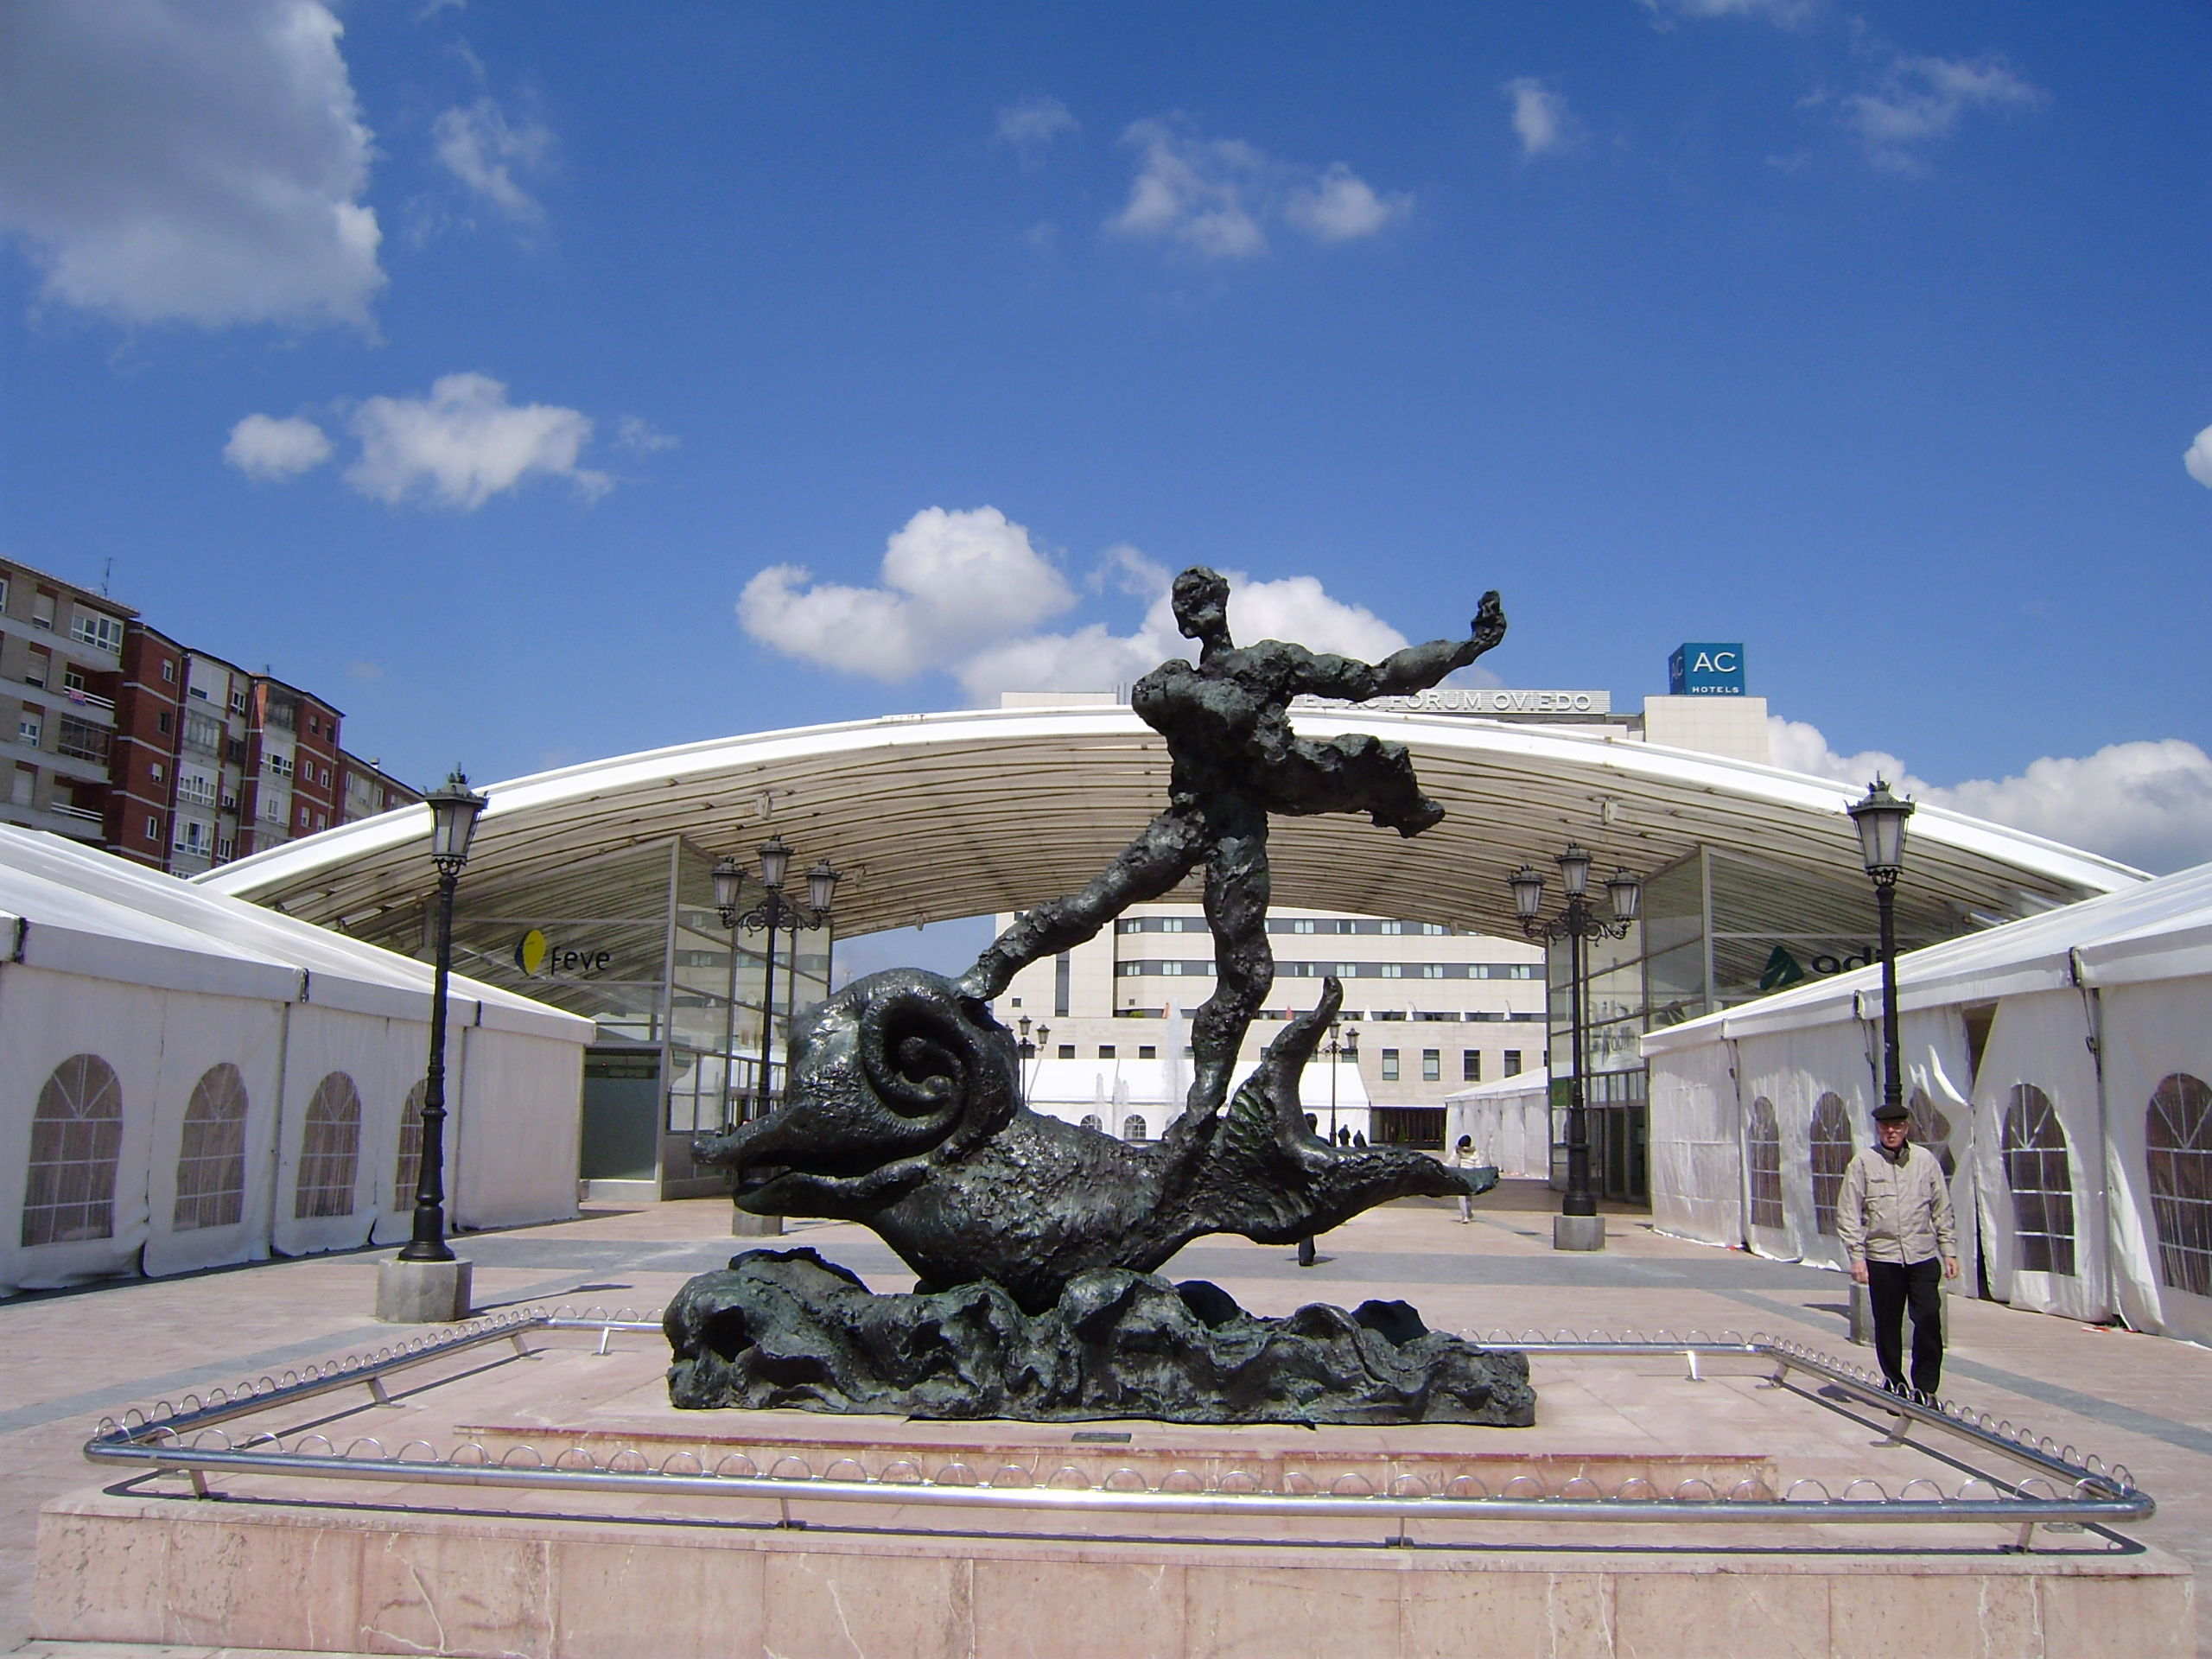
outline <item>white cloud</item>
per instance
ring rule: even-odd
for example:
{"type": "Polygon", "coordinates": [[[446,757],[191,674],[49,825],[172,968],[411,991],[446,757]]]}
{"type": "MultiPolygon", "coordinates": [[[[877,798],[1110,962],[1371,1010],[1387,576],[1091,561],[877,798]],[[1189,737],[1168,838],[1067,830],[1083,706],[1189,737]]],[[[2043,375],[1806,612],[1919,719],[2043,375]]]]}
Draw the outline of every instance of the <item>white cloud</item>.
{"type": "Polygon", "coordinates": [[[1580,141],[1580,130],[1563,96],[1539,78],[1523,76],[1507,81],[1502,89],[1511,105],[1510,123],[1526,158],[1571,149],[1580,141]]]}
{"type": "Polygon", "coordinates": [[[43,273],[46,298],[137,323],[181,319],[207,327],[270,321],[368,324],[370,301],[385,280],[377,258],[381,235],[374,212],[362,203],[372,149],[339,47],[342,26],[320,0],[244,0],[213,6],[165,0],[92,5],[55,2],[0,5],[0,219],[21,235],[43,273]]]}
{"type": "Polygon", "coordinates": [[[1147,118],[1131,124],[1122,140],[1141,156],[1127,203],[1106,227],[1134,238],[1168,240],[1208,259],[1252,257],[1268,251],[1267,222],[1280,221],[1319,242],[1339,242],[1370,236],[1412,212],[1413,198],[1404,193],[1378,194],[1341,161],[1322,168],[1279,162],[1244,140],[1201,138],[1179,122],[1147,118]]]}
{"type": "Polygon", "coordinates": [[[1333,242],[1355,239],[1375,234],[1392,220],[1410,212],[1410,197],[1401,194],[1384,199],[1342,162],[1334,162],[1310,182],[1294,187],[1284,200],[1283,212],[1286,220],[1319,241],[1333,242]]]}
{"type": "Polygon", "coordinates": [[[1760,19],[1787,29],[1808,20],[1818,9],[1818,0],[1643,0],[1643,3],[1662,24],[1675,18],[1704,19],[1734,17],[1760,19]]]}
{"type": "MultiPolygon", "coordinates": [[[[1044,634],[1005,640],[978,652],[955,671],[971,702],[988,704],[1005,690],[1109,691],[1123,689],[1169,658],[1190,658],[1196,647],[1177,628],[1168,591],[1170,573],[1131,547],[1110,549],[1103,563],[1104,580],[1152,600],[1136,632],[1119,637],[1096,623],[1069,634],[1044,634]]],[[[1255,582],[1230,571],[1230,626],[1238,641],[1281,639],[1375,662],[1407,645],[1405,637],[1363,607],[1330,598],[1318,580],[1306,576],[1255,582]]]]}
{"type": "Polygon", "coordinates": [[[433,124],[435,156],[455,178],[518,226],[536,226],[544,218],[542,205],[516,181],[517,169],[526,173],[542,166],[552,149],[553,135],[536,120],[512,124],[497,101],[487,96],[466,107],[455,106],[442,111],[433,124]]]}
{"type": "Polygon", "coordinates": [[[594,422],[576,410],[546,404],[512,405],[505,385],[480,373],[442,376],[424,398],[372,397],[359,406],[350,423],[362,452],[345,477],[360,493],[394,505],[417,496],[439,505],[470,511],[538,474],[567,478],[587,497],[596,497],[612,486],[606,474],[579,467],[577,460],[594,431],[594,422]]]}
{"type": "Polygon", "coordinates": [[[880,585],[867,588],[812,582],[810,570],[784,563],[761,570],[748,582],[737,604],[738,617],[748,633],[788,655],[822,665],[889,681],[955,663],[986,642],[1025,630],[1075,604],[1075,595],[1058,570],[1032,546],[1027,531],[987,505],[972,511],[924,510],[889,538],[880,569],[880,585]]]}
{"type": "Polygon", "coordinates": [[[302,416],[278,418],[254,413],[241,419],[232,428],[224,450],[224,460],[250,477],[264,480],[280,480],[302,474],[327,461],[334,450],[329,438],[317,424],[302,416]]]}
{"type": "Polygon", "coordinates": [[[2197,434],[2183,457],[2184,465],[2190,476],[2202,485],[2212,489],[2212,427],[2208,427],[2197,434]]]}
{"type": "Polygon", "coordinates": [[[1846,758],[1831,752],[1822,734],[1809,723],[1770,720],[1776,764],[1854,785],[1865,785],[1878,773],[1917,799],[1990,820],[2154,871],[2170,871],[2212,860],[2212,758],[2194,744],[2177,739],[2131,741],[2109,746],[2083,758],[2040,758],[2014,778],[1969,780],[1947,789],[1913,777],[1897,756],[1872,751],[1846,758]]]}
{"type": "Polygon", "coordinates": [[[1899,54],[1891,60],[1873,90],[1842,99],[1842,118],[1877,164],[1904,171],[1916,171],[1921,163],[1913,148],[1948,137],[1968,111],[2032,107],[2045,96],[1994,55],[1972,59],[1899,54]]]}
{"type": "Polygon", "coordinates": [[[680,440],[671,435],[658,431],[640,417],[626,414],[617,419],[615,442],[619,448],[642,454],[659,452],[680,447],[680,440]]]}
{"type": "Polygon", "coordinates": [[[995,140],[1013,146],[1025,166],[1037,164],[1058,135],[1077,130],[1079,124],[1063,101],[1051,96],[1028,95],[997,111],[995,140]]]}

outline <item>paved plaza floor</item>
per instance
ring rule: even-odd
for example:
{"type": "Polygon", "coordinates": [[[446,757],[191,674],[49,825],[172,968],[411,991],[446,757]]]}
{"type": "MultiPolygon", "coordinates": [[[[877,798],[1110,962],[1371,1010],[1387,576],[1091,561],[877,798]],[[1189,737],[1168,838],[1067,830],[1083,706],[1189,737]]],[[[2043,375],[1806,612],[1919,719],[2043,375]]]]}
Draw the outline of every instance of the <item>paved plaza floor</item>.
{"type": "MultiPolygon", "coordinates": [[[[1301,1303],[1398,1296],[1414,1303],[1434,1328],[1458,1330],[1768,1332],[1866,1363],[1847,1343],[1847,1284],[1841,1275],[1664,1237],[1632,1213],[1611,1216],[1609,1249],[1592,1255],[1554,1252],[1549,1244],[1550,1195],[1533,1184],[1506,1184],[1462,1226],[1449,1203],[1411,1200],[1370,1212],[1323,1238],[1315,1267],[1300,1269],[1291,1251],[1222,1237],[1194,1243],[1165,1269],[1171,1276],[1214,1279],[1254,1313],[1285,1314],[1301,1303]]],[[[371,1319],[378,1251],[298,1260],[160,1281],[133,1281],[0,1303],[0,1654],[202,1656],[207,1649],[122,1649],[33,1642],[29,1618],[36,1510],[48,1497],[96,1483],[78,1450],[103,1414],[390,1342],[394,1332],[371,1319]]],[[[1962,1299],[1952,1302],[1945,1394],[2130,1468],[2160,1513],[2132,1534],[2212,1571],[2212,1350],[1962,1299]]],[[[480,1312],[543,1302],[657,1311],[690,1274],[724,1264],[734,1250],[774,1241],[731,1240],[726,1200],[593,1208],[575,1222],[467,1238],[480,1312]]],[[[909,1288],[912,1278],[874,1235],[850,1224],[794,1221],[783,1244],[811,1246],[887,1291],[909,1288]]],[[[2198,1598],[2198,1650],[2212,1655],[2212,1595],[2198,1598]]]]}

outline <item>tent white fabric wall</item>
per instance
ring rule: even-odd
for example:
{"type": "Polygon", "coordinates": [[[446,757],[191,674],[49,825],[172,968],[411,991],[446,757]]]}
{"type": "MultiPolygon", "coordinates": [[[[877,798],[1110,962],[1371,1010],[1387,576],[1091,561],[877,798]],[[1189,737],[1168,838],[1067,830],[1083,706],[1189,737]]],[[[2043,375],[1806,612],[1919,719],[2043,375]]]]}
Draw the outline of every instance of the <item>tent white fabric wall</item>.
{"type": "MultiPolygon", "coordinates": [[[[2137,1326],[2212,1342],[2212,1296],[2202,1294],[2209,1270],[2201,1254],[2183,1265],[2162,1248],[2145,1135],[2152,1096],[2169,1077],[2212,1082],[2212,865],[1900,957],[1900,1043],[1906,1089],[1948,1118],[1956,1166],[1951,1184],[1968,1286],[1979,1247],[1992,1294],[2018,1306],[2088,1320],[2119,1315],[2137,1326]],[[2021,1240],[2024,1213],[2005,1152],[2006,1116],[2023,1085],[2047,1098],[2064,1141],[2073,1271],[2031,1269],[2021,1240]],[[1967,1014],[1988,1024],[1978,1058],[1967,1037],[1967,1014]]],[[[1857,1144],[1864,1144],[1879,1073],[1879,970],[1866,969],[1647,1036],[1651,1078],[1654,1207],[1666,1229],[1710,1237],[1696,1217],[1725,1215],[1725,1196],[1746,1177],[1699,1162],[1695,1149],[1709,1144],[1725,1055],[1733,1047],[1745,1121],[1760,1094],[1772,1099],[1782,1135],[1785,1226],[1768,1230],[1744,1213],[1743,1236],[1755,1249],[1834,1264],[1837,1252],[1812,1230],[1806,1132],[1811,1100],[1825,1090],[1842,1096],[1857,1144]]],[[[2200,1124],[2194,1157],[2212,1160],[2212,1124],[2200,1124]]]]}
{"type": "Polygon", "coordinates": [[[1548,1071],[1537,1071],[1452,1094],[1446,1098],[1446,1146],[1448,1152],[1464,1135],[1471,1138],[1478,1160],[1495,1165],[1505,1179],[1550,1179],[1551,1133],[1548,1071]]]}
{"type": "MultiPolygon", "coordinates": [[[[372,1236],[403,1236],[412,1198],[396,1192],[401,1110],[426,1063],[432,970],[425,965],[46,835],[0,828],[0,1294],[143,1268],[162,1274],[289,1252],[359,1247],[372,1236]],[[24,1219],[39,1101],[58,1067],[77,1054],[95,1055],[113,1071],[121,1114],[110,1211],[98,1220],[104,1236],[34,1237],[24,1219]],[[194,1090],[217,1065],[235,1065],[245,1099],[243,1192],[237,1221],[178,1227],[179,1161],[194,1090]],[[353,1184],[344,1214],[300,1216],[298,1180],[307,1114],[317,1084],[335,1071],[350,1076],[361,1100],[353,1184]]],[[[448,1192],[452,1220],[464,1228],[552,1219],[575,1214],[582,1050],[596,1033],[592,1021],[456,976],[448,999],[448,1192]]],[[[68,1178],[81,1183],[93,1169],[83,1163],[68,1178]]]]}
{"type": "Polygon", "coordinates": [[[1743,1242],[1745,1216],[1744,1123],[1735,1076],[1735,1054],[1725,1041],[1685,1053],[1681,1065],[1652,1072],[1649,1110],[1654,1131],[1649,1138],[1649,1185],[1655,1226],[1663,1231],[1709,1243],[1735,1244],[1743,1242]]]}

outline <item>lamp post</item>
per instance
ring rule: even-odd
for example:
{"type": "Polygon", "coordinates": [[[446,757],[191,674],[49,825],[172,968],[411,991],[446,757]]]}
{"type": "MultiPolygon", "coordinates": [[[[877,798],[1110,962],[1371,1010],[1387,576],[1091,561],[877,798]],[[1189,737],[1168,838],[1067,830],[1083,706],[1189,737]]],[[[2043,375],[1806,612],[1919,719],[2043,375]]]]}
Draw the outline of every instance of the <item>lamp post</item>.
{"type": "Polygon", "coordinates": [[[1050,1038],[1051,1027],[1044,1024],[1037,1025],[1035,1040],[1031,1038],[1032,1020],[1026,1014],[1017,1020],[1019,1031],[1018,1051],[1022,1065],[1022,1099],[1027,1104],[1036,1075],[1036,1064],[1050,1038]]]}
{"type": "Polygon", "coordinates": [[[1332,1022],[1328,1040],[1325,1046],[1331,1065],[1330,1077],[1331,1088],[1329,1144],[1336,1145],[1338,1131],[1338,1066],[1340,1063],[1340,1056],[1349,1056],[1356,1065],[1357,1059],[1357,1027],[1344,1027],[1340,1044],[1338,1027],[1332,1022]]]}
{"type": "Polygon", "coordinates": [[[1907,821],[1916,809],[1913,801],[1895,797],[1879,776],[1869,786],[1867,795],[1847,809],[1859,836],[1864,865],[1876,888],[1879,918],[1884,1007],[1884,1106],[1903,1106],[1903,1096],[1895,955],[1894,887],[1902,871],[1907,821]]]}
{"type": "Polygon", "coordinates": [[[803,905],[785,897],[784,889],[793,853],[778,833],[759,849],[760,879],[766,895],[749,911],[742,908],[743,868],[732,855],[719,861],[713,873],[716,907],[726,926],[731,929],[734,957],[740,930],[765,930],[767,935],[762,1007],[763,1020],[759,1074],[753,1111],[747,1117],[761,1116],[772,1108],[772,1067],[777,934],[780,930],[792,935],[794,977],[798,933],[827,926],[840,873],[824,858],[807,872],[808,900],[803,905]]]}
{"type": "Polygon", "coordinates": [[[1542,941],[1567,940],[1570,948],[1571,1077],[1569,1096],[1567,1187],[1554,1228],[1554,1249],[1602,1249],[1605,1232],[1592,1192],[1586,1088],[1587,1069],[1586,991],[1588,940],[1598,938],[1623,938],[1640,912],[1641,879],[1621,868],[1605,882],[1613,915],[1610,920],[1599,916],[1589,899],[1587,889],[1592,856],[1573,842],[1556,858],[1566,901],[1564,910],[1548,921],[1541,917],[1545,882],[1541,874],[1526,863],[1509,879],[1516,912],[1527,937],[1542,941]]]}
{"type": "Polygon", "coordinates": [[[455,1260],[444,1236],[443,1186],[447,1001],[451,964],[453,915],[459,873],[466,864],[477,820],[488,798],[469,789],[465,774],[456,766],[443,787],[425,798],[433,815],[431,857],[438,874],[438,908],[429,1045],[421,1128],[422,1146],[410,1241],[399,1251],[399,1261],[448,1262],[455,1260]]]}

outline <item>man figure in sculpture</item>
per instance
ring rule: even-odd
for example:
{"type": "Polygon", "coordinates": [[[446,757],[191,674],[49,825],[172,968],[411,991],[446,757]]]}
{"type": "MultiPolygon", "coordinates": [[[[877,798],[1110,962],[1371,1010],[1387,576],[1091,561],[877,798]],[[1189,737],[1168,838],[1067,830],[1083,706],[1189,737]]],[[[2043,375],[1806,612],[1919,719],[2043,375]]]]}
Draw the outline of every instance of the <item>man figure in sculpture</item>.
{"type": "Polygon", "coordinates": [[[1173,1139],[1220,1109],[1245,1032],[1272,985],[1274,967],[1265,930],[1270,882],[1266,846],[1268,813],[1365,812],[1376,824],[1411,837],[1440,820],[1444,809],[1422,794],[1404,747],[1362,734],[1316,741],[1296,737],[1287,715],[1291,699],[1302,694],[1355,702],[1426,690],[1498,644],[1507,626],[1497,592],[1484,594],[1468,639],[1414,645],[1374,665],[1275,640],[1236,647],[1225,620],[1229,583],[1213,569],[1194,566],[1175,578],[1171,598],[1179,632],[1200,643],[1198,664],[1173,658],[1138,682],[1131,696],[1136,714],[1166,739],[1172,763],[1169,806],[1084,890],[1025,912],[982,955],[961,981],[963,992],[985,1000],[997,995],[1021,966],[1084,941],[1130,906],[1159,898],[1204,862],[1205,912],[1216,945],[1217,989],[1192,1018],[1193,1080],[1173,1139]]]}
{"type": "Polygon", "coordinates": [[[1908,1392],[1903,1355],[1903,1317],[1909,1304],[1914,1325],[1910,1388],[1914,1395],[1932,1397],[1939,1391],[1943,1347],[1940,1278],[1957,1278],[1960,1269],[1952,1206],[1940,1164],[1930,1152],[1909,1142],[1910,1113],[1904,1105],[1886,1103],[1874,1111],[1878,1142],[1855,1154],[1847,1169],[1836,1211],[1837,1235],[1847,1254],[1853,1279],[1868,1288],[1878,1360],[1887,1389],[1897,1394],[1908,1392]]]}

